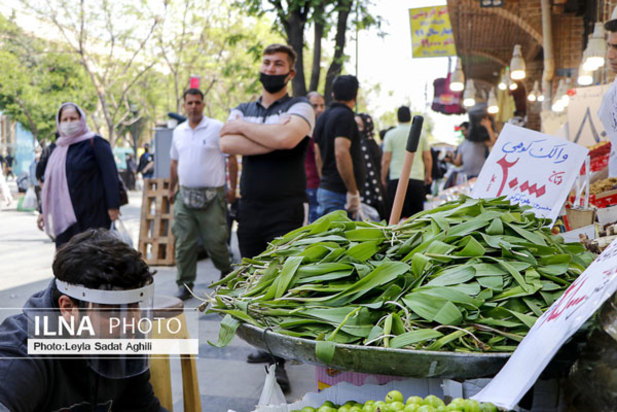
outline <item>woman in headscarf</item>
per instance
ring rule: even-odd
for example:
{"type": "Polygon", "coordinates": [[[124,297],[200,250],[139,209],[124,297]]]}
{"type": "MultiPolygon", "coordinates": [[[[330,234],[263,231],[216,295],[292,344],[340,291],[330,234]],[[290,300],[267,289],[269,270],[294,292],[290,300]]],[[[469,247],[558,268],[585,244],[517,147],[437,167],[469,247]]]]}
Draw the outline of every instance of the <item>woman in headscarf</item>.
{"type": "Polygon", "coordinates": [[[382,219],[386,218],[384,190],[380,182],[381,170],[381,160],[382,152],[374,138],[374,124],[371,116],[366,113],[361,113],[356,116],[356,122],[361,135],[360,143],[363,158],[365,162],[366,176],[365,182],[363,188],[361,188],[360,193],[364,203],[369,205],[376,209],[382,219]]]}
{"type": "Polygon", "coordinates": [[[37,222],[39,227],[54,239],[57,248],[68,241],[71,237],[90,228],[110,228],[111,222],[119,218],[120,196],[118,174],[109,142],[89,130],[83,110],[75,103],[64,103],[60,107],[56,116],[56,122],[59,136],[41,161],[41,168],[44,172],[42,192],[42,212],[37,222]]]}

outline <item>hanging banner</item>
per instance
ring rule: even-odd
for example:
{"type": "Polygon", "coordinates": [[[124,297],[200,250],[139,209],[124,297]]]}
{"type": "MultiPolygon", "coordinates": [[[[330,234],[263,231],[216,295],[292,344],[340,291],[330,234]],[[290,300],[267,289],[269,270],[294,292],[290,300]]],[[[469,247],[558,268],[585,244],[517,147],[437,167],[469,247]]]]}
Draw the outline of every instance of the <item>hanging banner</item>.
{"type": "Polygon", "coordinates": [[[423,57],[432,57],[455,56],[456,52],[451,24],[449,17],[447,6],[436,6],[432,7],[428,7],[409,9],[410,22],[412,42],[412,57],[416,58],[423,57]]]}
{"type": "Polygon", "coordinates": [[[484,402],[491,402],[508,410],[513,409],[535,382],[543,370],[560,348],[601,306],[617,289],[617,241],[614,241],[577,279],[551,307],[538,319],[502,369],[481,392],[471,398],[484,402]]]}
{"type": "Polygon", "coordinates": [[[514,203],[531,206],[536,216],[547,218],[554,222],[558,215],[588,153],[588,149],[565,140],[520,127],[506,124],[486,161],[474,186],[471,196],[475,198],[484,198],[505,196],[514,203]]]}

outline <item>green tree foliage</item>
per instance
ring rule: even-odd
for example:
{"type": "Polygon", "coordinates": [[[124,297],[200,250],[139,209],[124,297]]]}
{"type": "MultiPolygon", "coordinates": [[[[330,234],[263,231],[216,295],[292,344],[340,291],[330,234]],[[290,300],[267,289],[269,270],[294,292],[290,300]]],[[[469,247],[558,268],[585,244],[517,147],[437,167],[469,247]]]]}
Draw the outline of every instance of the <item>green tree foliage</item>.
{"type": "Polygon", "coordinates": [[[52,140],[56,129],[55,116],[58,107],[62,102],[71,101],[77,102],[87,110],[95,107],[94,90],[89,87],[85,72],[73,56],[60,52],[53,43],[35,37],[26,33],[13,22],[0,15],[0,108],[14,119],[18,121],[39,140],[52,140]]]}
{"type": "Polygon", "coordinates": [[[294,95],[305,95],[307,91],[304,65],[305,31],[311,24],[313,28],[313,51],[309,90],[316,90],[320,82],[322,51],[322,40],[334,31],[334,49],[332,59],[326,74],[324,95],[328,101],[331,94],[332,80],[341,73],[342,67],[347,58],[345,54],[346,35],[349,28],[365,29],[374,25],[379,26],[381,22],[380,18],[372,15],[369,10],[372,0],[245,0],[234,2],[237,6],[241,7],[256,15],[262,15],[271,12],[276,16],[275,27],[285,38],[287,43],[298,53],[298,60],[296,66],[297,73],[292,82],[292,86],[294,95]],[[353,20],[349,25],[350,16],[353,20]]]}
{"type": "Polygon", "coordinates": [[[22,4],[39,19],[55,27],[62,39],[62,44],[66,52],[70,53],[77,58],[87,74],[90,84],[94,89],[98,100],[96,109],[92,115],[95,131],[108,138],[113,147],[119,131],[134,121],[134,113],[131,109],[130,94],[139,92],[134,89],[142,77],[152,69],[157,61],[149,45],[155,29],[161,21],[160,11],[166,6],[164,0],[157,1],[105,0],[94,1],[78,0],[49,0],[44,2],[33,0],[22,0],[22,4]]]}
{"type": "Polygon", "coordinates": [[[183,91],[189,86],[189,79],[193,74],[200,77],[200,88],[205,94],[206,111],[207,116],[225,120],[229,109],[241,102],[255,98],[261,90],[258,79],[259,66],[263,49],[267,44],[284,41],[279,35],[271,31],[271,22],[262,17],[250,17],[243,11],[233,6],[227,1],[195,0],[170,0],[167,7],[164,22],[156,31],[156,49],[161,58],[161,62],[157,67],[168,78],[166,90],[168,110],[181,113],[182,97],[183,91]]]}

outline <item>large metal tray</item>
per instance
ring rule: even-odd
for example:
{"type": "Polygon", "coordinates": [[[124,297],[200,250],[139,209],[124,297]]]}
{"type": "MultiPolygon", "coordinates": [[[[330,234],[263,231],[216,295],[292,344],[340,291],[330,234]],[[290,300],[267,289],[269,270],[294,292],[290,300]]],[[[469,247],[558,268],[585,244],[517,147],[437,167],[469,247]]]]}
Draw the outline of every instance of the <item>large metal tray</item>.
{"type": "Polygon", "coordinates": [[[237,330],[237,335],[248,343],[278,356],[288,359],[295,359],[306,363],[349,371],[376,374],[422,378],[437,377],[446,378],[470,379],[494,376],[502,367],[511,355],[510,353],[466,353],[397,349],[389,349],[378,347],[367,347],[355,345],[337,344],[332,362],[326,365],[315,356],[315,341],[278,334],[243,323],[237,330]]]}

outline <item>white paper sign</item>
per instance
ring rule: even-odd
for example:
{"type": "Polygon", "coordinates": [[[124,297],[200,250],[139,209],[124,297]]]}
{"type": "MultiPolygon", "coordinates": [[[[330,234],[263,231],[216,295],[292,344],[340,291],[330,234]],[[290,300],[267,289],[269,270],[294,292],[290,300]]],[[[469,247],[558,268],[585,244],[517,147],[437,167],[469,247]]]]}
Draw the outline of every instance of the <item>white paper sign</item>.
{"type": "Polygon", "coordinates": [[[483,167],[471,195],[475,198],[484,198],[505,196],[514,203],[531,206],[537,216],[548,218],[554,221],[558,215],[588,153],[588,149],[579,145],[564,140],[527,129],[506,124],[483,167]]]}
{"type": "Polygon", "coordinates": [[[498,406],[512,409],[535,382],[548,363],[563,344],[568,339],[584,324],[617,289],[617,241],[614,241],[537,321],[503,368],[482,391],[472,398],[484,402],[491,402],[498,406]]]}
{"type": "Polygon", "coordinates": [[[575,94],[571,97],[567,110],[569,140],[575,143],[586,146],[591,146],[608,139],[603,125],[598,116],[598,112],[603,98],[611,85],[600,85],[591,87],[575,88],[575,94]]]}

